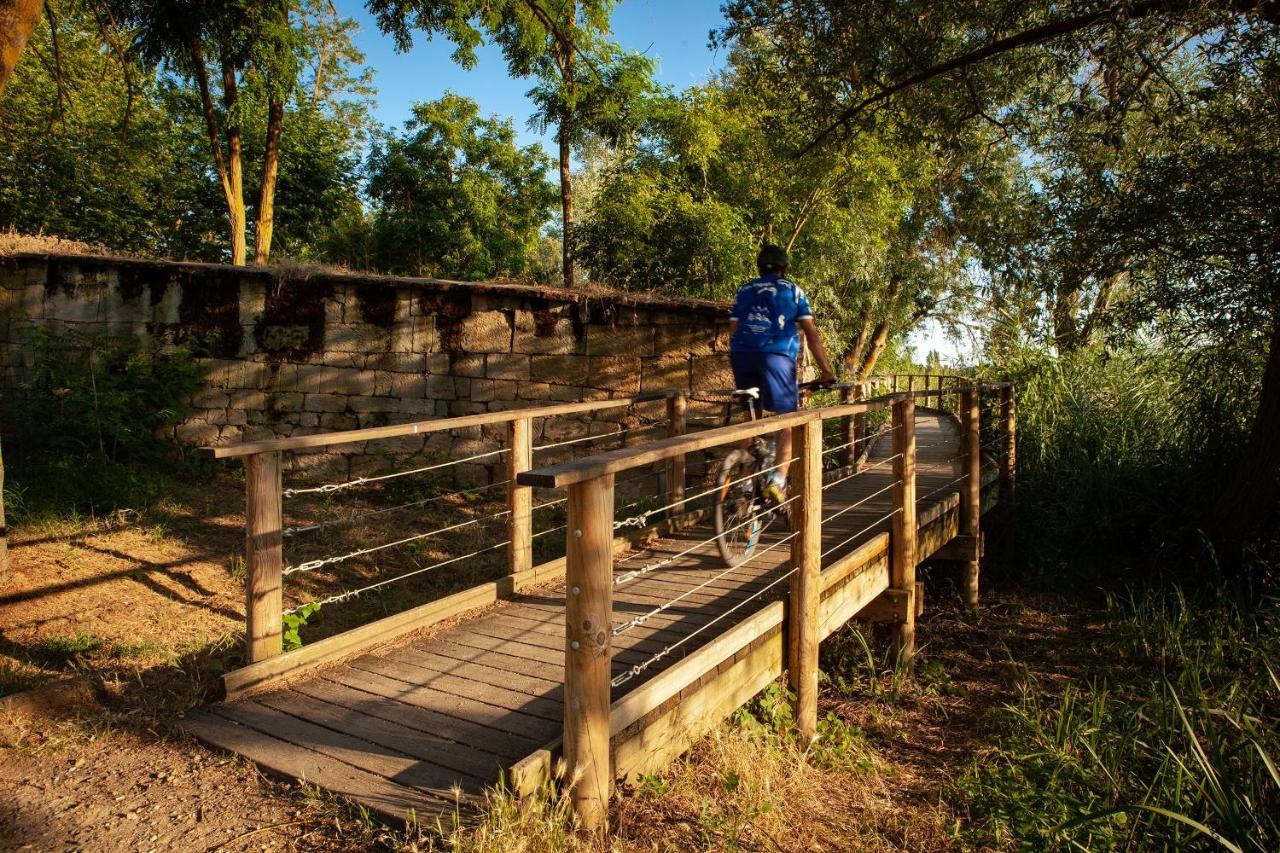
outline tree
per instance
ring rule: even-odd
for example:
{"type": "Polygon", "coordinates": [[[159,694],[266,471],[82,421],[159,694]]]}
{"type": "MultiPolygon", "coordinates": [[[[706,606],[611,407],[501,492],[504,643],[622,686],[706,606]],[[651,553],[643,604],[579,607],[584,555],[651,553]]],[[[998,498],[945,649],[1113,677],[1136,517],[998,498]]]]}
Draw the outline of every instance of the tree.
{"type": "Polygon", "coordinates": [[[779,242],[793,255],[793,269],[813,301],[829,341],[840,341],[847,373],[870,375],[893,330],[909,327],[941,307],[941,295],[958,275],[960,247],[954,237],[950,198],[961,185],[958,164],[971,154],[958,139],[954,152],[903,134],[891,123],[875,129],[856,149],[824,151],[798,161],[794,156],[805,129],[795,122],[792,91],[785,83],[786,58],[765,41],[747,38],[734,44],[727,71],[708,84],[662,100],[653,110],[638,143],[588,166],[599,176],[581,231],[582,257],[595,274],[616,286],[667,290],[725,299],[754,271],[753,258],[762,241],[779,242]]]}
{"type": "MultiPolygon", "coordinates": [[[[0,224],[26,233],[44,232],[142,254],[214,260],[225,259],[226,200],[209,164],[208,133],[198,87],[129,48],[138,40],[133,28],[118,26],[92,2],[51,2],[0,110],[0,224]]],[[[262,247],[273,243],[297,258],[312,255],[334,224],[334,211],[358,204],[358,149],[364,145],[369,124],[367,72],[357,70],[362,58],[349,41],[352,22],[333,18],[326,9],[305,5],[296,18],[301,76],[282,109],[290,131],[279,140],[277,192],[268,193],[274,232],[269,241],[260,227],[253,236],[262,247]]],[[[238,90],[246,221],[266,221],[261,200],[268,139],[270,92],[254,74],[238,90]]]]}
{"type": "Polygon", "coordinates": [[[370,235],[374,266],[390,273],[475,279],[523,273],[536,253],[542,226],[546,223],[555,200],[555,190],[545,177],[551,163],[539,146],[517,147],[512,122],[480,117],[475,101],[448,93],[440,100],[416,105],[402,135],[390,135],[376,142],[369,157],[367,192],[373,207],[370,235]]]}
{"type": "Polygon", "coordinates": [[[274,195],[284,117],[284,101],[298,78],[296,31],[289,20],[293,0],[239,0],[210,4],[195,0],[117,0],[119,16],[136,27],[143,56],[153,62],[165,61],[197,84],[213,164],[226,203],[231,242],[231,263],[241,266],[246,260],[246,213],[242,130],[243,116],[242,89],[252,80],[266,92],[267,127],[256,229],[255,261],[262,264],[267,260],[274,226],[274,195]],[[209,78],[210,65],[220,72],[221,116],[215,106],[209,78]]]}
{"type": "Polygon", "coordinates": [[[792,78],[805,95],[804,106],[815,127],[810,149],[851,138],[886,114],[907,117],[941,135],[978,122],[1016,141],[1041,179],[1027,182],[1033,215],[1005,217],[1037,245],[1039,259],[1020,272],[1061,271],[1063,284],[1049,292],[1051,338],[1062,348],[1080,347],[1107,323],[1120,332],[1155,328],[1193,340],[1269,340],[1269,358],[1259,382],[1259,407],[1241,464],[1223,487],[1215,516],[1218,531],[1236,540],[1265,530],[1280,505],[1280,458],[1273,437],[1280,433],[1280,314],[1275,284],[1280,253],[1274,239],[1277,143],[1275,131],[1279,6],[1276,2],[1032,2],[931,5],[927,15],[915,6],[858,2],[793,4],[772,0],[741,0],[730,4],[727,37],[764,31],[794,57],[792,78]]]}
{"type": "Polygon", "coordinates": [[[618,140],[636,123],[643,96],[650,89],[651,62],[637,54],[622,51],[608,39],[612,0],[372,0],[368,4],[385,32],[393,34],[401,50],[411,47],[413,29],[445,34],[457,47],[453,58],[468,69],[476,63],[475,49],[487,35],[501,46],[512,77],[534,77],[537,86],[530,93],[539,108],[533,122],[542,128],[555,125],[559,156],[563,277],[565,286],[575,286],[575,224],[571,161],[572,149],[592,133],[618,140]]]}

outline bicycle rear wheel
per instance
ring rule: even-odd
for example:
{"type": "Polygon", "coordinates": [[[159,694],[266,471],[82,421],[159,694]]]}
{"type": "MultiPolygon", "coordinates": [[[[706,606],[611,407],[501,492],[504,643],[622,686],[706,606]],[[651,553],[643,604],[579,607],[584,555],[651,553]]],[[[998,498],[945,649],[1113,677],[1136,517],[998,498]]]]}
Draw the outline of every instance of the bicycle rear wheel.
{"type": "Polygon", "coordinates": [[[763,533],[772,519],[772,513],[767,513],[764,498],[759,494],[757,477],[753,476],[757,469],[757,459],[748,450],[736,449],[724,459],[717,477],[717,489],[714,496],[714,527],[719,554],[728,566],[736,566],[751,558],[763,533]]]}

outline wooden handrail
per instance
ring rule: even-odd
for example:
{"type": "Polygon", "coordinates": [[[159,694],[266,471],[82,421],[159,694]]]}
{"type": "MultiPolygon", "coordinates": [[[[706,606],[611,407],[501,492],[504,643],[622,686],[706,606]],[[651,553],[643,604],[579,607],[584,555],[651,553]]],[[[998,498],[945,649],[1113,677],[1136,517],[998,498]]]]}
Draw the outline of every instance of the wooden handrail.
{"type": "Polygon", "coordinates": [[[603,452],[579,459],[527,471],[519,475],[518,483],[528,486],[558,488],[655,462],[789,427],[796,427],[811,421],[860,414],[888,407],[891,403],[890,397],[879,400],[832,406],[780,415],[754,421],[748,421],[686,435],[657,440],[639,446],[603,452]]]}
{"type": "Polygon", "coordinates": [[[201,454],[217,459],[249,456],[260,453],[286,451],[329,446],[472,427],[507,423],[526,418],[540,418],[583,413],[623,407],[639,403],[667,399],[677,392],[673,390],[663,390],[619,398],[531,407],[448,418],[441,418],[395,425],[333,432],[279,439],[272,439],[198,448],[201,454]]]}

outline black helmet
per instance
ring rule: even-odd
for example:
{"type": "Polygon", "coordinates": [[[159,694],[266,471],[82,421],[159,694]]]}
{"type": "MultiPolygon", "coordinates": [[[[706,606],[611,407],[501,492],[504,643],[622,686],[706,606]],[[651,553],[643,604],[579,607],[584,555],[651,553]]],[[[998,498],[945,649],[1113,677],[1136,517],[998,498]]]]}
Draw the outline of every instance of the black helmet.
{"type": "Polygon", "coordinates": [[[757,257],[757,267],[761,276],[771,269],[784,274],[789,266],[789,259],[785,250],[776,244],[766,243],[761,249],[757,257]]]}

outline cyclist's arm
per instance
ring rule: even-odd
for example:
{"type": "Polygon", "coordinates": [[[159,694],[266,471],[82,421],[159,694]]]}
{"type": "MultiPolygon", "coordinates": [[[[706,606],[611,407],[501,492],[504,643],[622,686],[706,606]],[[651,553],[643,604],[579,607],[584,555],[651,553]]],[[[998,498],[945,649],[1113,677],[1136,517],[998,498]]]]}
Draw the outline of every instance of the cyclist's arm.
{"type": "Polygon", "coordinates": [[[813,320],[810,316],[796,320],[797,325],[804,335],[809,348],[817,361],[821,374],[819,381],[827,381],[835,378],[829,358],[820,334],[813,320]]]}

